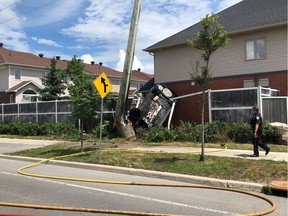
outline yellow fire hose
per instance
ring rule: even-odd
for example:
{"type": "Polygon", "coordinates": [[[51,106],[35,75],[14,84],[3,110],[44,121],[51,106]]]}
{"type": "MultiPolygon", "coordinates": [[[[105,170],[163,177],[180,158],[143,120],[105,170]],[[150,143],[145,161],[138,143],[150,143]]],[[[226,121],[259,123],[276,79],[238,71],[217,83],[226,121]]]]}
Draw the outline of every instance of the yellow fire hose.
{"type": "MultiPolygon", "coordinates": [[[[236,189],[220,187],[209,186],[189,184],[161,184],[134,182],[124,182],[116,181],[98,180],[90,179],[76,178],[57,176],[50,176],[46,175],[36,174],[25,172],[23,170],[30,168],[43,163],[48,163],[48,161],[82,154],[86,154],[95,151],[91,151],[87,152],[84,152],[67,155],[45,159],[35,163],[23,167],[18,169],[18,173],[28,176],[43,178],[55,179],[73,181],[84,182],[97,183],[114,184],[123,185],[144,186],[167,187],[174,187],[197,188],[210,189],[217,190],[221,190],[244,194],[258,198],[267,202],[272,206],[268,209],[260,212],[245,214],[241,214],[241,216],[259,216],[268,214],[272,212],[276,209],[276,204],[270,199],[258,194],[246,191],[236,189]]],[[[150,216],[179,216],[181,215],[169,214],[162,214],[142,212],[137,212],[114,210],[99,209],[87,208],[77,208],[73,207],[53,206],[37,205],[29,204],[22,204],[16,203],[0,202],[0,206],[18,207],[22,208],[45,209],[49,210],[70,211],[82,212],[99,213],[113,214],[126,215],[136,215],[143,216],[141,215],[150,216]]],[[[209,151],[214,152],[226,150],[227,146],[223,149],[209,151]]],[[[195,152],[189,152],[192,153],[197,153],[195,152]]]]}

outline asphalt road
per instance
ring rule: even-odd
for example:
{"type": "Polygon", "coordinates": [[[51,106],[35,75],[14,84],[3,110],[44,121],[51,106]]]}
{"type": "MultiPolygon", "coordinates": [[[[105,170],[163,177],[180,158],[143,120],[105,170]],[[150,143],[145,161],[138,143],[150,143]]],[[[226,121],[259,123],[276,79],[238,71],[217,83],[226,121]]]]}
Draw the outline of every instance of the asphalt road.
{"type": "MultiPolygon", "coordinates": [[[[207,189],[166,187],[152,187],[142,186],[101,184],[38,178],[20,175],[16,172],[19,168],[31,163],[20,161],[0,158],[0,202],[12,202],[45,205],[77,207],[103,209],[132,211],[135,212],[149,212],[165,214],[178,214],[212,216],[223,215],[232,215],[257,212],[270,208],[270,204],[260,199],[243,194],[231,192],[207,189]]],[[[114,181],[179,184],[181,182],[174,182],[165,180],[114,173],[104,172],[95,170],[58,166],[49,163],[31,168],[27,171],[34,173],[46,175],[108,180],[114,181]]],[[[66,215],[70,216],[79,215],[93,215],[90,213],[66,212],[51,210],[39,210],[0,206],[0,213],[13,213],[51,215],[66,215]]],[[[287,215],[287,199],[282,197],[266,196],[277,204],[277,210],[268,215],[275,216],[282,216],[287,215]]]]}

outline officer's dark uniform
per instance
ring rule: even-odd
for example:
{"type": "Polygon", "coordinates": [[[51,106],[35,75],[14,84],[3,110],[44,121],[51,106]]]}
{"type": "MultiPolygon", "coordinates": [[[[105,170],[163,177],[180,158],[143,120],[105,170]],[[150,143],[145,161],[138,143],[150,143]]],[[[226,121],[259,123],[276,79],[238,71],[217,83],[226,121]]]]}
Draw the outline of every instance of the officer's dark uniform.
{"type": "Polygon", "coordinates": [[[259,146],[266,151],[266,156],[269,153],[270,149],[263,141],[262,136],[262,118],[260,113],[258,112],[254,114],[253,115],[250,122],[253,132],[253,137],[254,155],[252,156],[259,156],[258,146],[259,146]],[[260,124],[259,125],[257,132],[257,138],[254,137],[254,135],[256,124],[260,124]]]}

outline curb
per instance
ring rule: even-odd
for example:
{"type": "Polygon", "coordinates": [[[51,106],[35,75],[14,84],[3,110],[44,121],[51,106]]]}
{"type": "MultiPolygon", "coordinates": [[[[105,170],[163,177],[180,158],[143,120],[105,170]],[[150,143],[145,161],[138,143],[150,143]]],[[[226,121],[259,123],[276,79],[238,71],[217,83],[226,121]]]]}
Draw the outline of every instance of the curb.
{"type": "MultiPolygon", "coordinates": [[[[183,182],[193,184],[205,185],[210,186],[231,188],[235,189],[239,189],[261,193],[263,193],[265,185],[258,183],[243,182],[239,181],[231,180],[225,180],[213,178],[204,177],[189,175],[171,173],[156,171],[152,171],[148,170],[131,168],[112,166],[96,164],[90,164],[74,162],[52,160],[48,162],[54,165],[70,167],[95,170],[111,172],[131,175],[147,177],[163,179],[167,180],[183,182]]],[[[38,162],[44,159],[42,158],[35,158],[16,156],[12,156],[0,154],[0,158],[15,160],[25,161],[30,162],[38,162]]]]}

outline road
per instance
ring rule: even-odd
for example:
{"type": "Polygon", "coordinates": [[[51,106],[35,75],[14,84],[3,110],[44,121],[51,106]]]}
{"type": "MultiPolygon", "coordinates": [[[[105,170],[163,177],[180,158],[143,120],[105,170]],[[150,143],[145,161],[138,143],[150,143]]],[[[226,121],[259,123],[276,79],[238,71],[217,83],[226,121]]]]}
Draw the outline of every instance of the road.
{"type": "MultiPolygon", "coordinates": [[[[64,206],[83,208],[104,209],[138,212],[150,212],[162,214],[178,214],[212,216],[223,215],[232,215],[257,212],[265,210],[270,208],[270,204],[263,200],[243,194],[226,191],[196,188],[154,187],[126,185],[120,185],[96,183],[90,183],[39,178],[31,177],[18,174],[16,170],[31,163],[27,162],[0,158],[0,202],[10,202],[34,204],[41,205],[64,206]]],[[[183,184],[179,182],[175,182],[159,179],[104,172],[95,170],[58,166],[48,163],[49,164],[40,165],[27,170],[32,173],[47,175],[106,180],[116,181],[170,184],[183,184]]],[[[92,213],[66,212],[53,210],[40,210],[0,206],[0,213],[12,213],[51,215],[66,215],[70,216],[79,215],[92,215],[92,213]]],[[[268,196],[260,194],[273,200],[277,206],[277,210],[268,215],[275,216],[280,216],[287,215],[287,199],[282,197],[268,196]]],[[[98,214],[101,215],[111,215],[109,214],[98,214]]]]}

